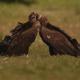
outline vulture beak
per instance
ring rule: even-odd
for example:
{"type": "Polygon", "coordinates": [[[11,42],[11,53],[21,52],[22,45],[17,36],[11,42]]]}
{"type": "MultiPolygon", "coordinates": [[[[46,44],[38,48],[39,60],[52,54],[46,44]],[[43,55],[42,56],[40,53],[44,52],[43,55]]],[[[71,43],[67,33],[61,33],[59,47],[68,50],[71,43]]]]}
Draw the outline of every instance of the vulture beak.
{"type": "Polygon", "coordinates": [[[42,16],[43,15],[39,15],[38,20],[40,20],[42,16]]]}

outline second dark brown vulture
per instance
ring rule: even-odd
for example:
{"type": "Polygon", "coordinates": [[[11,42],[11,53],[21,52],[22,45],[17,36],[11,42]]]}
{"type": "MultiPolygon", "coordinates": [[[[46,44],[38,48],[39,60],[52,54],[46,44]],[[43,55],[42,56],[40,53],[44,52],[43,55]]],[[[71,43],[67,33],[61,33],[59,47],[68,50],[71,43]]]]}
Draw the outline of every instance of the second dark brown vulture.
{"type": "Polygon", "coordinates": [[[8,45],[10,46],[8,46],[6,51],[1,54],[6,55],[12,56],[12,55],[16,56],[16,55],[20,56],[21,55],[28,54],[29,48],[33,42],[34,42],[37,35],[37,31],[40,24],[38,20],[37,21],[38,15],[37,14],[33,12],[33,14],[32,12],[29,16],[29,21],[25,23],[19,23],[19,24],[16,28],[11,31],[12,35],[10,36],[11,40],[10,44],[8,45]]]}
{"type": "Polygon", "coordinates": [[[74,56],[80,56],[80,48],[79,44],[76,39],[71,38],[71,37],[64,32],[64,31],[53,25],[49,23],[46,17],[42,17],[41,16],[40,21],[42,27],[40,28],[40,32],[39,33],[43,41],[48,45],[49,49],[50,55],[54,55],[61,54],[59,55],[66,54],[74,56]]]}

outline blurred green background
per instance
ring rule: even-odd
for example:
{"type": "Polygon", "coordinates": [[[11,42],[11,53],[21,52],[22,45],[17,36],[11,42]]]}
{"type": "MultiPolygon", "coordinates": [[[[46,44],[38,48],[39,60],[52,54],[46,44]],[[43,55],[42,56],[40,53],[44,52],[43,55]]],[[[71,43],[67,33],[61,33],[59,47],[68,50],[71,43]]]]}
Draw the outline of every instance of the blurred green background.
{"type": "MultiPolygon", "coordinates": [[[[38,34],[36,39],[35,41],[30,48],[29,55],[29,57],[25,56],[15,57],[4,57],[0,56],[0,80],[18,80],[16,79],[23,80],[80,80],[80,57],[74,58],[76,57],[68,56],[69,55],[63,56],[49,56],[48,47],[42,41],[38,34]]],[[[63,30],[68,34],[73,37],[77,39],[79,42],[80,44],[80,0],[0,0],[0,40],[2,40],[3,39],[5,35],[9,34],[9,31],[14,28],[17,24],[17,22],[26,22],[30,13],[34,11],[42,15],[45,15],[48,19],[50,23],[55,25],[59,27],[63,30]]]]}
{"type": "Polygon", "coordinates": [[[10,3],[8,4],[13,3],[19,3],[24,4],[29,6],[30,5],[36,2],[36,0],[0,0],[0,2],[6,3],[10,3]]]}

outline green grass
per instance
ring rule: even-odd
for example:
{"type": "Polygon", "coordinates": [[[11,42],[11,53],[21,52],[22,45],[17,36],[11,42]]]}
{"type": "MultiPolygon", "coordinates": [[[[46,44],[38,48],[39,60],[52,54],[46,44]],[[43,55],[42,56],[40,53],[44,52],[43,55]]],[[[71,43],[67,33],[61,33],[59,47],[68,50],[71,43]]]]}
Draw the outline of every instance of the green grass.
{"type": "MultiPolygon", "coordinates": [[[[54,57],[49,56],[48,47],[44,44],[38,34],[37,38],[30,48],[29,55],[29,57],[25,56],[17,57],[4,57],[0,56],[0,80],[35,80],[80,80],[80,57],[76,58],[71,56],[66,55],[62,56],[52,56],[54,57]]],[[[0,40],[7,34],[9,34],[9,31],[16,26],[18,21],[22,22],[26,22],[29,14],[33,11],[35,11],[39,13],[40,14],[47,16],[50,22],[55,25],[59,26],[60,28],[64,30],[70,35],[73,37],[75,37],[80,43],[80,21],[80,0],[41,0],[37,0],[37,3],[30,6],[28,6],[21,4],[16,3],[12,4],[0,3],[0,40]]]]}
{"type": "Polygon", "coordinates": [[[7,58],[9,57],[3,58],[1,56],[0,63],[0,80],[18,80],[16,79],[23,80],[27,80],[25,79],[30,80],[51,80],[49,79],[54,80],[80,80],[80,58],[76,58],[69,56],[57,56],[51,57],[45,54],[45,55],[34,54],[33,52],[32,56],[31,54],[27,59],[26,56],[19,57],[15,57],[7,58]]]}

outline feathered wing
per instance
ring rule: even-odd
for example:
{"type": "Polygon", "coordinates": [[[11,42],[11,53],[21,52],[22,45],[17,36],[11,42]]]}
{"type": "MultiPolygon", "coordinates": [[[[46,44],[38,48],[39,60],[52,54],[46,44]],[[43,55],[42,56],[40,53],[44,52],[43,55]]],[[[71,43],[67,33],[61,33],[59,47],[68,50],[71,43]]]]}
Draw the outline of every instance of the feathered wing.
{"type": "Polygon", "coordinates": [[[21,23],[19,22],[18,24],[15,28],[10,31],[12,35],[12,36],[19,32],[23,32],[25,30],[29,30],[27,29],[31,28],[32,25],[29,21],[25,23],[21,23]]]}
{"type": "Polygon", "coordinates": [[[22,32],[23,33],[18,33],[14,36],[12,41],[6,53],[9,55],[18,55],[27,54],[28,52],[28,50],[30,46],[34,41],[36,37],[37,33],[37,27],[34,26],[30,28],[29,29],[22,32]]]}
{"type": "Polygon", "coordinates": [[[54,29],[53,30],[49,29],[46,27],[42,27],[40,31],[40,35],[41,35],[43,41],[47,44],[48,44],[48,46],[52,47],[54,50],[54,52],[52,53],[57,54],[55,53],[59,54],[57,53],[64,54],[68,54],[76,56],[76,55],[80,55],[80,50],[76,49],[66,36],[60,32],[54,29]]]}

